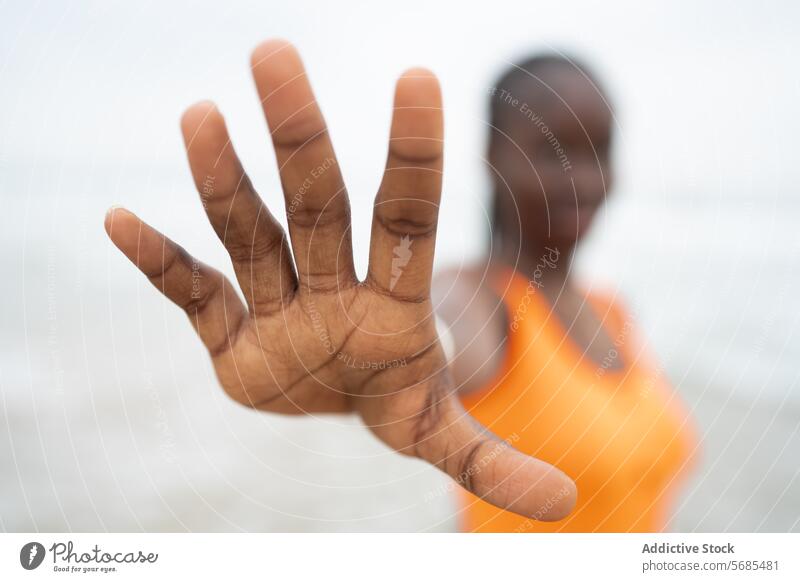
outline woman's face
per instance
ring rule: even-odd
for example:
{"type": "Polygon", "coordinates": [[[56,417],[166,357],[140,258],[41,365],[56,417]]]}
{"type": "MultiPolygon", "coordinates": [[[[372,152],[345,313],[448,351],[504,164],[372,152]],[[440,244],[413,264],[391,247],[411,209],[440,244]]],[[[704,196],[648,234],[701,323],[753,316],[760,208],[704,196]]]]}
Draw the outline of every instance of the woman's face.
{"type": "Polygon", "coordinates": [[[588,229],[598,209],[605,199],[610,186],[610,152],[612,114],[602,94],[579,72],[566,66],[551,66],[538,75],[541,81],[533,78],[521,79],[506,91],[496,91],[492,98],[498,101],[497,127],[493,128],[489,156],[497,193],[500,197],[500,218],[506,231],[513,237],[520,229],[523,240],[539,245],[549,245],[564,250],[571,249],[588,229]]]}

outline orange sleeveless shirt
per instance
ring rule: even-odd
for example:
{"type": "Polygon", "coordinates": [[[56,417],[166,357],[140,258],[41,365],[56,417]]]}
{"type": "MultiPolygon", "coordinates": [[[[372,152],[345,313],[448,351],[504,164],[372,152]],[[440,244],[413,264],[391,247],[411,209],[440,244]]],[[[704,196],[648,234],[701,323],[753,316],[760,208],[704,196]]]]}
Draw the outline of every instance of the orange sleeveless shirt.
{"type": "Polygon", "coordinates": [[[462,526],[467,531],[492,532],[658,532],[666,525],[676,489],[688,467],[697,441],[687,412],[663,377],[663,373],[638,341],[630,317],[609,298],[593,293],[588,299],[614,346],[602,362],[594,362],[574,343],[535,286],[516,273],[498,289],[508,310],[509,327],[504,366],[496,378],[487,388],[463,396],[464,407],[479,421],[520,450],[559,468],[577,482],[578,500],[573,513],[559,522],[535,521],[495,507],[470,494],[463,493],[462,526]]]}

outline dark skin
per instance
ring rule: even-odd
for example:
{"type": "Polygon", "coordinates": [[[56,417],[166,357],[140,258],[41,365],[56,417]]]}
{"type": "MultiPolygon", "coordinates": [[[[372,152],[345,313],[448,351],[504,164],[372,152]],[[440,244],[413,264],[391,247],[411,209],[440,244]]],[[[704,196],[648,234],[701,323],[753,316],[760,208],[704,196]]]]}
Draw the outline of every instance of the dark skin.
{"type": "MultiPolygon", "coordinates": [[[[192,258],[185,250],[126,210],[111,209],[104,226],[115,245],[171,300],[184,310],[208,350],[221,385],[234,400],[255,409],[282,414],[357,413],[376,436],[396,451],[434,464],[468,490],[503,509],[548,520],[561,519],[570,512],[577,498],[574,483],[562,472],[499,441],[464,411],[455,394],[457,388],[437,336],[432,316],[431,275],[442,174],[443,122],[439,82],[425,69],[410,69],[397,83],[386,171],[375,202],[367,279],[358,281],[353,267],[349,203],[332,144],[297,51],[285,41],[267,41],[252,53],[252,71],[275,149],[288,214],[289,238],[258,196],[232,148],[222,116],[212,103],[198,103],[183,114],[182,127],[191,170],[211,226],[229,253],[245,303],[225,276],[192,258]],[[398,249],[410,250],[402,264],[396,263],[398,249]]],[[[354,99],[364,92],[356,87],[354,99]]]]}
{"type": "MultiPolygon", "coordinates": [[[[463,393],[484,387],[495,378],[502,364],[509,324],[505,308],[486,278],[502,267],[510,267],[531,280],[535,276],[542,285],[535,290],[550,304],[553,314],[586,358],[598,364],[615,347],[602,326],[602,315],[595,312],[571,277],[571,258],[577,245],[584,237],[606,198],[611,182],[610,152],[613,116],[609,106],[599,89],[573,66],[553,63],[536,72],[540,80],[524,77],[490,98],[500,101],[489,145],[488,159],[499,207],[490,260],[460,272],[446,272],[439,276],[434,289],[437,311],[451,326],[457,354],[452,363],[454,377],[463,393]],[[553,258],[551,249],[557,250],[558,260],[536,271],[543,257],[553,258]],[[535,122],[541,119],[551,135],[535,122]]],[[[625,363],[617,356],[611,365],[611,369],[624,367],[625,363]]]]}

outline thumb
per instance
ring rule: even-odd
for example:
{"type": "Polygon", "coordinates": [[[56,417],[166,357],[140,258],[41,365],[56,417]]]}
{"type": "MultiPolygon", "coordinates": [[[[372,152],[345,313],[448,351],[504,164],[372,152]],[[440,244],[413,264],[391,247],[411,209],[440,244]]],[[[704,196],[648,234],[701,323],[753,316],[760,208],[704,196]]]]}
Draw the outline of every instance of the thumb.
{"type": "Polygon", "coordinates": [[[555,521],[566,517],[572,510],[576,502],[577,494],[574,482],[560,470],[545,462],[518,451],[507,441],[501,440],[471,417],[453,395],[448,395],[435,406],[436,410],[425,413],[430,417],[429,425],[416,443],[415,452],[417,456],[433,464],[445,472],[466,490],[496,506],[524,516],[544,521],[555,521]]]}
{"type": "Polygon", "coordinates": [[[393,402],[390,406],[372,399],[361,411],[369,427],[385,442],[403,454],[420,458],[434,465],[454,479],[460,486],[495,506],[531,518],[544,521],[555,521],[566,517],[574,507],[577,495],[574,482],[561,471],[550,464],[520,452],[507,441],[503,441],[480,424],[467,413],[445,383],[439,384],[435,380],[388,397],[393,402]],[[385,416],[386,409],[394,411],[389,417],[385,416]]]}

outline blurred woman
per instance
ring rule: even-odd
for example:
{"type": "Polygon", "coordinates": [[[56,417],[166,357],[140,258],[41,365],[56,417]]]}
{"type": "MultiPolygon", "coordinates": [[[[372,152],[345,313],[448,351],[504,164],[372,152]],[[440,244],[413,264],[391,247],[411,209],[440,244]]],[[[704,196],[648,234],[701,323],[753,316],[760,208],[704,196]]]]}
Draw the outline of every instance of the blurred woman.
{"type": "MultiPolygon", "coordinates": [[[[659,531],[667,525],[674,493],[695,446],[687,415],[639,338],[633,321],[613,293],[584,289],[572,274],[572,257],[606,199],[612,183],[611,152],[613,113],[604,93],[587,69],[565,56],[537,56],[509,69],[490,90],[490,127],[488,159],[493,185],[491,237],[488,260],[465,271],[443,273],[434,286],[438,313],[450,327],[454,348],[451,366],[465,407],[476,418],[517,449],[555,465],[577,482],[578,506],[564,521],[542,522],[548,503],[533,520],[492,506],[472,495],[464,495],[463,528],[472,531],[659,531]]],[[[557,493],[549,505],[557,505],[557,493]]]]}

